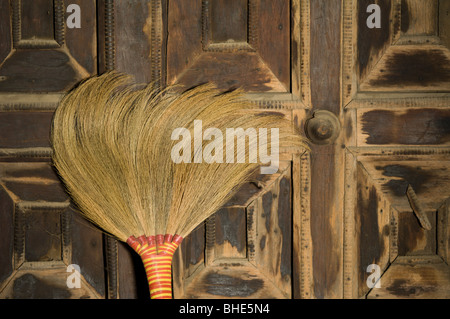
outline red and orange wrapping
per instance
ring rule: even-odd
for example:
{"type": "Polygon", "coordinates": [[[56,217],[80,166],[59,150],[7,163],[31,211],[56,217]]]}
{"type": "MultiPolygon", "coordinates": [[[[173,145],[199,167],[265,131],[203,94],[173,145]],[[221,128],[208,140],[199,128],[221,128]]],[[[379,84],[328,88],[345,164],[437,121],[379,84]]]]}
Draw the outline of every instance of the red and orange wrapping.
{"type": "Polygon", "coordinates": [[[182,237],[178,235],[173,236],[169,234],[164,235],[148,236],[150,237],[142,236],[136,238],[132,236],[128,238],[127,242],[140,256],[144,265],[148,281],[151,299],[172,299],[172,280],[171,265],[174,253],[182,241],[182,237]]]}

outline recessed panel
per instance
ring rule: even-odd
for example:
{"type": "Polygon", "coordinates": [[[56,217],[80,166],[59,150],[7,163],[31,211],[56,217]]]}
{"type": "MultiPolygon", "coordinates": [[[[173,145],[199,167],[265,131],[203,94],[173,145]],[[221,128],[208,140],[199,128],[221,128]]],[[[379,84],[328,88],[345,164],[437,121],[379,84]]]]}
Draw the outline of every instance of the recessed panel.
{"type": "Polygon", "coordinates": [[[206,1],[209,3],[210,17],[210,33],[212,43],[233,42],[247,42],[248,32],[247,34],[248,26],[248,0],[213,0],[211,1],[206,1]]]}
{"type": "Polygon", "coordinates": [[[20,27],[22,40],[47,39],[54,39],[54,7],[53,0],[34,0],[32,1],[20,1],[21,4],[20,9],[21,23],[20,27]]]}
{"type": "Polygon", "coordinates": [[[286,93],[290,92],[291,58],[291,36],[290,7],[288,2],[279,0],[275,1],[236,0],[230,1],[211,0],[207,1],[197,0],[187,3],[181,0],[169,1],[168,8],[167,72],[168,84],[179,83],[190,87],[209,82],[215,83],[220,89],[241,88],[249,92],[279,92],[286,93]]]}
{"type": "Polygon", "coordinates": [[[22,218],[23,224],[20,226],[25,228],[24,235],[25,255],[25,259],[27,262],[38,261],[53,261],[62,260],[62,240],[61,217],[60,212],[47,212],[30,211],[24,212],[22,218]]]}

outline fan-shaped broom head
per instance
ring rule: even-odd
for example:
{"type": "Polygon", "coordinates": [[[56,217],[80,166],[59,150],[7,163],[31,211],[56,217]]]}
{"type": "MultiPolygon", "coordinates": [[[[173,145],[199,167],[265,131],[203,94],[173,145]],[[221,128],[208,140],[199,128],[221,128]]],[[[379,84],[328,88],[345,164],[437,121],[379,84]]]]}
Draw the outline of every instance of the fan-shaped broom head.
{"type": "Polygon", "coordinates": [[[55,113],[52,129],[53,162],[73,201],[84,216],[106,232],[120,240],[128,243],[142,258],[148,276],[151,298],[171,298],[171,263],[173,254],[182,240],[198,225],[225,204],[260,165],[264,156],[255,157],[255,149],[272,149],[272,155],[284,146],[307,147],[302,137],[293,131],[291,122],[276,114],[254,109],[250,103],[243,99],[240,91],[221,93],[211,85],[204,85],[179,93],[179,88],[171,87],[161,90],[151,85],[144,86],[133,84],[131,77],[115,72],[110,72],[94,77],[83,82],[63,98],[55,113]],[[238,147],[238,135],[229,138],[227,129],[235,128],[234,132],[248,132],[247,147],[238,147]],[[267,132],[271,131],[270,138],[249,133],[267,132]]]}

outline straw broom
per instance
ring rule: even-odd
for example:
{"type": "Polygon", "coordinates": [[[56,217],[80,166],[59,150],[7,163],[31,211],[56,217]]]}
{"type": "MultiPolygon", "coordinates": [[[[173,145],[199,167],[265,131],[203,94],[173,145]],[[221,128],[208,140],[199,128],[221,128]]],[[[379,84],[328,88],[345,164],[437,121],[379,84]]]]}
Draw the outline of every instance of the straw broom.
{"type": "Polygon", "coordinates": [[[274,146],[269,139],[248,138],[245,150],[240,149],[228,140],[217,146],[211,154],[219,155],[233,149],[234,161],[202,161],[202,151],[215,140],[212,135],[204,139],[182,139],[173,134],[182,127],[195,134],[195,121],[202,120],[202,128],[216,128],[225,133],[226,128],[279,128],[279,145],[306,147],[303,138],[298,134],[292,132],[291,123],[280,116],[250,109],[250,104],[242,98],[239,91],[220,93],[211,84],[203,85],[181,93],[171,86],[161,91],[152,85],[135,85],[130,76],[116,72],[109,72],[99,76],[93,77],[83,82],[63,98],[54,115],[51,138],[53,150],[53,162],[70,196],[83,215],[103,230],[119,240],[126,242],[141,256],[146,272],[152,299],[172,299],[172,282],[171,265],[173,254],[182,241],[192,230],[226,203],[262,163],[250,161],[250,149],[274,146]],[[174,146],[178,148],[185,161],[173,161],[174,146]],[[237,159],[245,154],[248,160],[238,163],[237,159]]]}

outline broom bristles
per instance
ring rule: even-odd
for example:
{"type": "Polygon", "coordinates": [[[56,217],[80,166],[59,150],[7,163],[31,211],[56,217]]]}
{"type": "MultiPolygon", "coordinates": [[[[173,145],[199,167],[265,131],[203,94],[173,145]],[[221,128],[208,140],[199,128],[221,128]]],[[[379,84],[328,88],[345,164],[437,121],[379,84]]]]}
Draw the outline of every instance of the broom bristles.
{"type": "MultiPolygon", "coordinates": [[[[172,148],[181,141],[170,139],[176,128],[186,128],[192,133],[194,129],[194,120],[202,120],[203,129],[216,128],[225,134],[226,128],[268,128],[279,128],[280,148],[286,146],[307,147],[303,137],[293,131],[291,122],[279,116],[252,109],[250,103],[243,99],[240,91],[220,93],[211,85],[203,85],[179,94],[170,87],[161,91],[150,85],[141,87],[132,83],[131,77],[115,72],[108,73],[88,79],[64,97],[55,113],[52,129],[53,162],[71,197],[85,217],[116,238],[125,242],[131,236],[167,234],[177,234],[184,237],[229,200],[239,188],[262,163],[241,163],[208,163],[204,161],[195,164],[195,149],[191,146],[191,163],[175,163],[171,157],[172,148]]],[[[248,140],[244,151],[247,159],[252,147],[271,149],[271,140],[267,137],[267,145],[260,144],[260,139],[248,140]]],[[[223,138],[223,153],[225,157],[229,141],[223,138]]],[[[202,140],[202,149],[212,141],[202,140]]],[[[240,156],[235,142],[234,157],[240,156]]]]}

